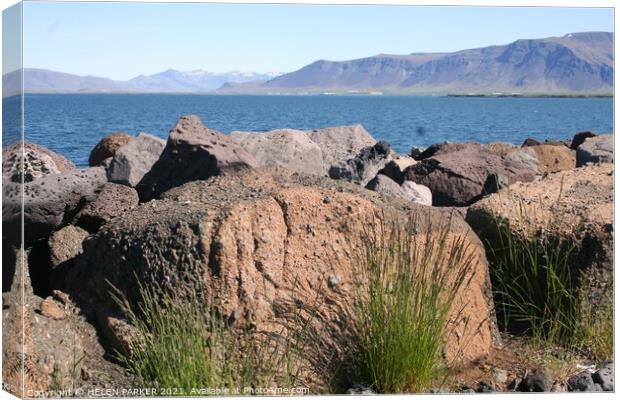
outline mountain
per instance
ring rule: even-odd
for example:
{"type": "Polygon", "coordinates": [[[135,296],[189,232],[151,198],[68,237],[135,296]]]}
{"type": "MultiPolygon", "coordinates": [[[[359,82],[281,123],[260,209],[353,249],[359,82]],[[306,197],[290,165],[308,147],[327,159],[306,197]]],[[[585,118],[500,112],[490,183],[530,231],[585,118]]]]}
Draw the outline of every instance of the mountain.
{"type": "MultiPolygon", "coordinates": [[[[106,78],[89,76],[82,76],[42,69],[36,69],[26,68],[23,75],[25,91],[31,93],[178,93],[195,93],[212,91],[228,82],[243,82],[272,79],[280,74],[275,73],[259,74],[261,73],[235,71],[226,73],[214,73],[200,70],[187,72],[176,71],[172,69],[149,76],[141,75],[127,81],[117,81],[106,78]]],[[[21,89],[21,70],[17,70],[2,76],[3,90],[3,97],[11,96],[19,93],[21,89]]]]}
{"type": "Polygon", "coordinates": [[[263,74],[252,72],[244,72],[236,71],[224,73],[216,73],[199,70],[185,72],[169,69],[169,70],[149,76],[141,75],[126,82],[129,88],[146,91],[169,92],[202,92],[214,90],[229,82],[242,83],[252,81],[272,79],[280,74],[274,73],[263,74]]]}
{"type": "MultiPolygon", "coordinates": [[[[65,73],[42,69],[24,69],[24,87],[27,92],[36,93],[80,92],[121,92],[130,91],[125,87],[123,82],[115,81],[110,79],[90,76],[79,76],[65,73]]],[[[17,94],[21,91],[21,70],[17,70],[3,75],[3,97],[5,97],[17,94]]]]}
{"type": "Polygon", "coordinates": [[[506,45],[492,46],[449,53],[435,53],[400,55],[381,54],[376,56],[347,61],[333,61],[319,60],[300,69],[264,82],[224,85],[217,92],[227,93],[260,92],[264,93],[335,92],[385,92],[409,94],[512,94],[611,94],[613,90],[613,34],[608,32],[583,32],[542,39],[522,39],[506,45]]]}

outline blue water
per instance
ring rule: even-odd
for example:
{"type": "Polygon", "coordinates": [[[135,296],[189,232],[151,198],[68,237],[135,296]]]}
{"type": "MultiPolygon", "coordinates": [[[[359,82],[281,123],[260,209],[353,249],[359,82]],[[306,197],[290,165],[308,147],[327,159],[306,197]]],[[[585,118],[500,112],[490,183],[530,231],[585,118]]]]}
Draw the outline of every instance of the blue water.
{"type": "MultiPolygon", "coordinates": [[[[133,135],[143,131],[165,138],[180,116],[186,114],[197,114],[206,125],[226,133],[236,130],[266,131],[277,128],[309,129],[348,124],[361,123],[377,139],[387,140],[399,152],[406,153],[414,146],[424,146],[443,141],[504,141],[520,144],[527,136],[539,139],[568,139],[578,131],[613,132],[613,100],[609,98],[471,98],[445,97],[351,96],[233,96],[126,94],[111,95],[91,94],[73,95],[25,95],[25,134],[27,140],[41,144],[62,154],[79,165],[86,165],[90,150],[106,134],[115,131],[125,131],[133,135]]],[[[4,133],[3,146],[11,135],[4,133]]],[[[5,132],[13,128],[9,125],[4,125],[5,132]]]]}

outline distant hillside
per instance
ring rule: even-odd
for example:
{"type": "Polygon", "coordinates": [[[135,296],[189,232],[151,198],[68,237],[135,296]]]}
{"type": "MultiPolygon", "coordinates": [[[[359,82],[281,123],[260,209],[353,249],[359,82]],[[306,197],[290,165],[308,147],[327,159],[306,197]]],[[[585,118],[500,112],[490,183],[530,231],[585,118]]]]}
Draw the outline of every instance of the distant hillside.
{"type": "MultiPolygon", "coordinates": [[[[278,75],[277,73],[265,74],[237,71],[226,73],[214,73],[200,70],[187,72],[176,71],[172,69],[156,74],[148,76],[142,75],[127,81],[115,81],[107,78],[88,76],[82,76],[42,69],[28,69],[24,70],[24,87],[26,92],[31,93],[137,93],[145,92],[150,93],[193,93],[213,91],[227,82],[244,82],[271,79],[278,75]]],[[[19,93],[21,89],[21,71],[17,70],[3,76],[3,97],[11,96],[19,93]]]]}
{"type": "Polygon", "coordinates": [[[458,51],[453,53],[437,53],[402,55],[382,55],[341,62],[320,60],[295,71],[264,82],[225,85],[217,91],[223,93],[261,92],[265,93],[375,91],[399,93],[476,94],[510,93],[529,94],[611,94],[613,89],[613,34],[608,32],[587,32],[543,39],[528,39],[518,40],[510,44],[458,51]]]}

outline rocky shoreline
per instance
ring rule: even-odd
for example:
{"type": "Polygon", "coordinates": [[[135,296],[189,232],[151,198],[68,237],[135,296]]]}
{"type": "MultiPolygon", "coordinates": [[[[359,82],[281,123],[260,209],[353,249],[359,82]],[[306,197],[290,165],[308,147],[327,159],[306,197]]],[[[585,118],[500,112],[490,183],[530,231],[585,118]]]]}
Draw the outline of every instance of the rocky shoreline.
{"type": "MultiPolygon", "coordinates": [[[[427,226],[434,236],[439,226],[449,226],[449,235],[465,238],[473,262],[471,279],[457,293],[443,338],[445,360],[452,365],[483,372],[504,341],[496,320],[486,244],[494,240],[490,221],[506,220],[515,239],[545,229],[548,236],[570,242],[577,250],[571,268],[584,274],[580,286],[595,309],[604,307],[613,282],[613,136],[581,132],[571,140],[540,143],[527,138],[521,147],[506,143],[441,143],[403,155],[396,154],[386,142],[376,141],[360,124],[307,131],[280,129],[264,133],[236,132],[226,135],[205,126],[197,116],[183,116],[165,141],[143,132],[135,136],[117,133],[105,137],[91,152],[89,168],[78,169],[62,156],[33,143],[16,144],[3,148],[3,377],[8,390],[18,395],[69,387],[84,394],[96,389],[130,387],[132,378],[109,357],[116,351],[131,352],[131,328],[111,296],[109,283],[130,299],[136,297],[138,284],[158,283],[171,292],[183,287],[217,293],[218,310],[235,327],[269,331],[290,323],[288,313],[295,304],[318,304],[319,311],[312,327],[325,335],[317,347],[341,348],[354,298],[354,237],[391,215],[398,220],[410,215],[420,216],[420,230],[427,226]],[[19,339],[10,332],[25,332],[26,352],[22,354],[19,339]],[[25,252],[20,251],[22,192],[25,252]],[[532,217],[526,226],[517,210],[523,209],[532,217]],[[72,336],[72,343],[54,340],[72,336]],[[20,366],[25,362],[29,366],[24,376],[20,366]],[[26,291],[25,304],[18,294],[26,291]],[[27,385],[21,392],[22,377],[27,385]]],[[[490,382],[479,375],[464,378],[462,391],[588,391],[613,390],[613,361],[576,371],[568,377],[557,377],[538,365],[529,365],[516,372],[496,367],[490,382]]],[[[355,384],[350,393],[366,393],[370,388],[355,384]]],[[[325,384],[317,374],[309,374],[308,383],[325,384]]],[[[313,372],[318,366],[309,358],[303,366],[313,372]]]]}

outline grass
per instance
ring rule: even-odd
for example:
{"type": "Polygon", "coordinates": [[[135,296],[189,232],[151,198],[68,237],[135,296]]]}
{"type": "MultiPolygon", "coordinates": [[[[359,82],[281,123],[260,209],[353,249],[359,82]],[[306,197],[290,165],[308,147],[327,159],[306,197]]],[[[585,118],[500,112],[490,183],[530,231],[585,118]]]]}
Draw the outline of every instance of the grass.
{"type": "Polygon", "coordinates": [[[404,227],[396,223],[380,225],[378,229],[363,235],[361,252],[358,267],[361,280],[359,300],[356,306],[356,335],[358,369],[361,379],[382,393],[420,392],[427,389],[441,365],[443,337],[452,303],[460,287],[465,284],[472,262],[464,238],[450,240],[447,226],[434,233],[431,228],[422,233],[416,232],[416,221],[410,220],[404,227]]]}
{"type": "Polygon", "coordinates": [[[579,304],[576,292],[576,283],[571,270],[570,261],[575,249],[566,243],[540,235],[525,239],[518,239],[513,236],[508,226],[498,221],[497,226],[498,243],[493,246],[489,244],[490,252],[491,273],[493,281],[498,319],[504,328],[529,334],[537,341],[572,346],[578,323],[579,304]]]}
{"type": "Polygon", "coordinates": [[[597,361],[609,358],[613,352],[613,312],[610,300],[599,313],[595,313],[585,299],[580,283],[584,281],[582,272],[576,271],[573,260],[578,255],[578,247],[567,241],[544,233],[551,230],[541,229],[530,237],[516,237],[506,223],[496,219],[494,223],[497,232],[496,239],[493,243],[487,240],[487,246],[498,321],[504,330],[531,335],[537,345],[550,347],[561,346],[567,350],[584,352],[597,361]]]}
{"type": "Polygon", "coordinates": [[[301,355],[302,341],[290,334],[286,337],[275,334],[259,333],[236,329],[228,325],[213,306],[191,294],[185,296],[169,294],[156,285],[148,288],[139,287],[141,300],[138,306],[133,306],[123,297],[115,293],[115,299],[136,331],[131,340],[131,354],[118,354],[119,359],[126,365],[127,369],[143,383],[162,390],[161,395],[203,395],[200,389],[207,388],[217,395],[249,395],[248,388],[276,388],[291,387],[297,384],[298,372],[295,368],[297,358],[301,355]],[[170,388],[175,388],[174,392],[165,391],[170,388]]]}

